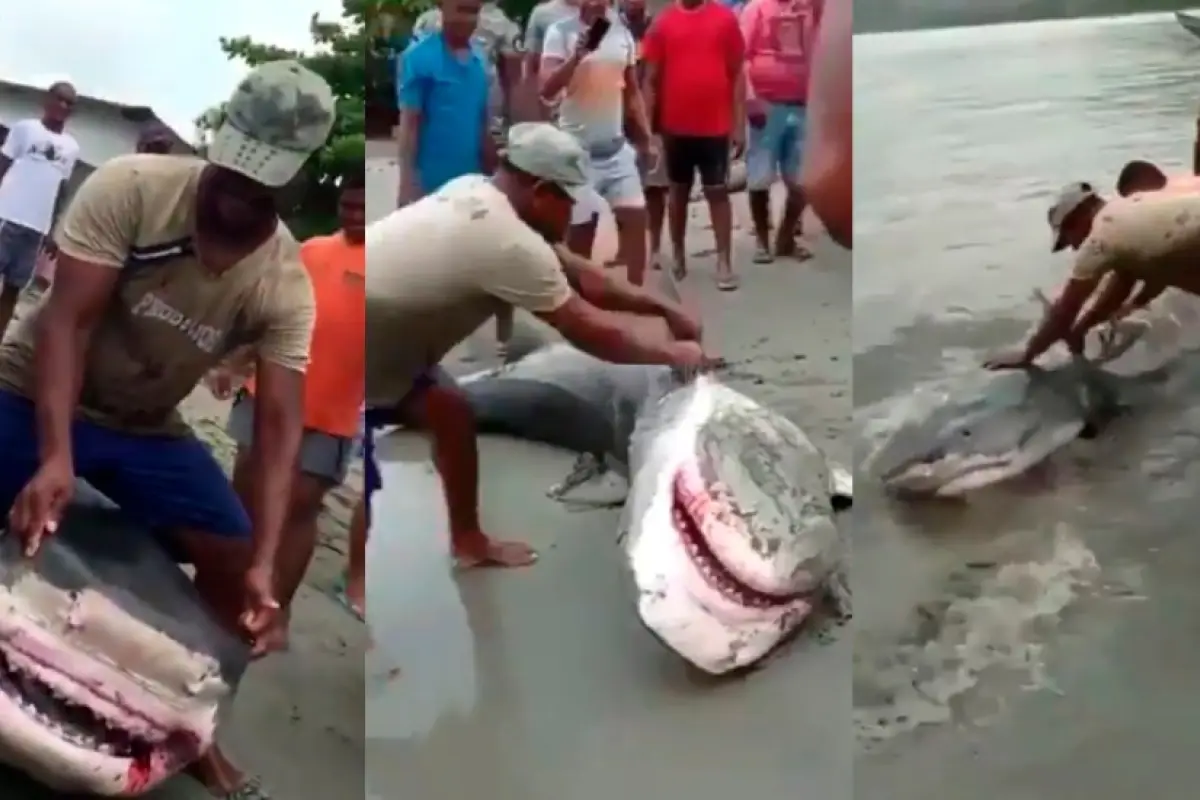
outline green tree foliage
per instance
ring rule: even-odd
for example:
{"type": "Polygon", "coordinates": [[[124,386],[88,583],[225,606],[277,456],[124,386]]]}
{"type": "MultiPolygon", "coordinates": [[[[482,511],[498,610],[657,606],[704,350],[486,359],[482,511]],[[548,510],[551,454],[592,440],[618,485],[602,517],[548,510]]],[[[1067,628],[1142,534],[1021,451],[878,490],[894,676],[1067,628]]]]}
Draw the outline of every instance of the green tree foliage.
{"type": "MultiPolygon", "coordinates": [[[[300,61],[329,82],[337,100],[337,122],[327,145],[311,159],[301,176],[286,194],[283,216],[295,234],[301,238],[331,232],[337,228],[338,183],[341,175],[363,170],[365,154],[364,115],[369,42],[368,21],[379,0],[343,0],[343,15],[339,20],[322,20],[315,13],[311,20],[313,48],[298,52],[256,42],[247,37],[221,38],[219,45],[228,56],[252,67],[272,60],[293,59],[300,61]]],[[[197,128],[203,137],[216,128],[223,118],[223,108],[215,107],[197,119],[197,128]]]]}

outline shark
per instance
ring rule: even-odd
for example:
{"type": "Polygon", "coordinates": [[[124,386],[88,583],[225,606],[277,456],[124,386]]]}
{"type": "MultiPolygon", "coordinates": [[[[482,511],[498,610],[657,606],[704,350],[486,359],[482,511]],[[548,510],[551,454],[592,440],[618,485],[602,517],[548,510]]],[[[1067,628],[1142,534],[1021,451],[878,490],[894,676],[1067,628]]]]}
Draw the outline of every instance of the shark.
{"type": "Polygon", "coordinates": [[[723,383],[713,374],[683,375],[665,366],[607,364],[566,344],[548,344],[503,367],[468,376],[460,382],[481,432],[548,444],[578,454],[573,470],[548,493],[560,501],[588,507],[590,502],[577,500],[581,489],[603,475],[615,475],[626,488],[615,501],[621,512],[617,539],[634,586],[636,612],[645,628],[686,661],[713,676],[751,667],[776,650],[820,606],[849,614],[850,598],[845,578],[846,536],[837,517],[853,503],[853,481],[848,471],[830,461],[795,423],[723,383]]]}
{"type": "MultiPolygon", "coordinates": [[[[1091,354],[1052,359],[1047,366],[986,373],[958,381],[935,401],[916,409],[885,435],[867,459],[864,470],[892,494],[906,498],[958,498],[1023,475],[1075,441],[1096,436],[1114,420],[1123,415],[1147,388],[1164,381],[1182,348],[1179,343],[1180,317],[1165,310],[1119,321],[1096,333],[1088,348],[1091,354]]],[[[1048,307],[1047,299],[1039,293],[1034,298],[1048,307]]]]}
{"type": "Polygon", "coordinates": [[[129,798],[146,793],[182,770],[210,746],[249,661],[249,648],[210,617],[186,573],[150,533],[136,526],[91,488],[82,483],[56,534],[46,539],[35,558],[25,557],[15,536],[0,533],[0,762],[60,792],[129,798]]]}

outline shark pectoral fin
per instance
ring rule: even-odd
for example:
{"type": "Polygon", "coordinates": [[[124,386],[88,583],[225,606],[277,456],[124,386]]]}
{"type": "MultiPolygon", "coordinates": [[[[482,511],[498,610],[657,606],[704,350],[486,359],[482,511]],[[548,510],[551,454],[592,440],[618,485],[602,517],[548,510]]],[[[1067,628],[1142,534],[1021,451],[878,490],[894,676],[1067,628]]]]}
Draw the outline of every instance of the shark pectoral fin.
{"type": "Polygon", "coordinates": [[[628,493],[628,486],[624,479],[610,470],[603,460],[592,454],[582,454],[577,459],[570,472],[563,481],[550,488],[546,495],[564,504],[571,510],[578,511],[618,507],[623,504],[628,493]]]}

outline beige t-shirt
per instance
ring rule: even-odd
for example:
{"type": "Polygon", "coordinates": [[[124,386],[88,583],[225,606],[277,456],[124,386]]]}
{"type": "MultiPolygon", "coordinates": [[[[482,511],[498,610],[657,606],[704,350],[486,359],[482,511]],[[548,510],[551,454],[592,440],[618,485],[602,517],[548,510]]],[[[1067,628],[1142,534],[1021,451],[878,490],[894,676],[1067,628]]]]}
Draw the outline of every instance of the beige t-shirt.
{"type": "Polygon", "coordinates": [[[471,175],[451,181],[440,190],[370,225],[366,234],[366,303],[367,325],[366,394],[368,407],[394,406],[407,395],[415,379],[507,305],[538,313],[557,311],[573,294],[552,247],[538,234],[519,219],[506,197],[485,177],[471,175]]]}
{"type": "MultiPolygon", "coordinates": [[[[87,419],[128,432],[184,434],[189,431],[176,408],[218,361],[236,347],[250,345],[265,359],[299,371],[306,369],[315,308],[311,284],[299,257],[299,247],[284,225],[254,252],[222,275],[207,270],[197,256],[193,241],[195,199],[204,162],[193,157],[142,154],[119,157],[101,166],[80,186],[60,224],[56,240],[63,255],[121,271],[110,307],[95,329],[85,360],[79,412],[87,419]]],[[[0,388],[32,397],[34,325],[41,306],[25,318],[0,348],[0,388]]]]}
{"type": "Polygon", "coordinates": [[[1078,279],[1094,279],[1112,272],[1120,272],[1139,279],[1164,280],[1173,285],[1200,284],[1200,192],[1157,191],[1140,193],[1109,201],[1097,214],[1090,234],[1078,252],[1071,276],[1078,279]]]}

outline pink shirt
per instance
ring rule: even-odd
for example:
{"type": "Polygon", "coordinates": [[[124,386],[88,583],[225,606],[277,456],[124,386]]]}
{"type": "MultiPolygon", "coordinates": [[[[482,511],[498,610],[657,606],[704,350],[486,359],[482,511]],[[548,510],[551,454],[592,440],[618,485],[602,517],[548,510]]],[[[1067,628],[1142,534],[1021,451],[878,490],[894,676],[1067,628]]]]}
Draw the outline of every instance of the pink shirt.
{"type": "Polygon", "coordinates": [[[807,100],[811,59],[825,0],[751,0],[740,13],[740,24],[745,41],[746,73],[751,97],[773,103],[805,104],[807,100]]]}

